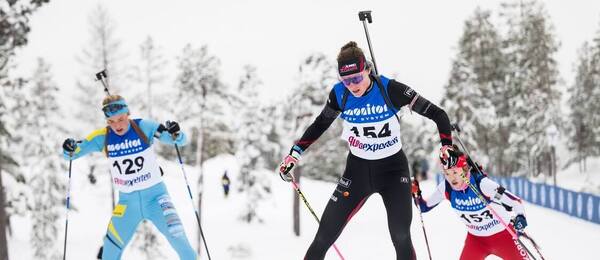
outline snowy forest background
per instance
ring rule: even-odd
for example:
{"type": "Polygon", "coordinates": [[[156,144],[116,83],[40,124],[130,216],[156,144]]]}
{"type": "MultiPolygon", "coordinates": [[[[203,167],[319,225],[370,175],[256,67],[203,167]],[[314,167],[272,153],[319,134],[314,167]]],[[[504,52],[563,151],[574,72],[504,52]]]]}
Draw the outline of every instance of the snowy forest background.
{"type": "MultiPolygon", "coordinates": [[[[177,120],[190,136],[190,144],[182,148],[183,160],[190,165],[198,165],[221,154],[235,155],[239,163],[236,191],[247,194],[245,205],[238,213],[241,222],[260,223],[262,218],[255,209],[263,197],[272,195],[270,185],[257,171],[275,169],[280,160],[321,110],[331,87],[337,80],[334,53],[314,53],[297,62],[297,74],[290,82],[288,94],[265,102],[258,96],[267,74],[260,74],[252,62],[242,67],[243,74],[234,85],[225,83],[219,57],[211,52],[211,45],[190,41],[175,58],[164,54],[161,45],[162,39],[149,36],[134,49],[125,49],[115,32],[118,28],[108,8],[100,4],[88,14],[88,30],[87,43],[75,52],[81,71],[72,71],[77,85],[67,98],[59,97],[62,86],[55,81],[51,64],[42,56],[27,77],[13,72],[19,69],[14,53],[27,46],[31,17],[54,1],[44,0],[7,0],[0,3],[0,259],[7,259],[7,240],[12,234],[11,219],[18,216],[31,219],[32,229],[30,245],[37,259],[58,259],[61,255],[66,186],[66,164],[61,155],[61,142],[68,137],[82,138],[91,131],[105,124],[99,107],[104,93],[92,76],[103,68],[107,69],[111,92],[123,95],[130,105],[133,115],[158,121],[177,120]],[[171,76],[164,64],[174,64],[176,71],[171,76]]],[[[580,45],[574,65],[575,77],[566,84],[558,65],[556,54],[561,45],[555,33],[552,19],[541,1],[514,1],[501,4],[492,9],[476,8],[464,19],[463,34],[455,40],[456,50],[447,75],[434,75],[447,78],[441,100],[433,100],[448,112],[452,122],[458,122],[464,131],[461,137],[491,175],[522,176],[552,184],[560,170],[576,165],[584,178],[593,179],[598,173],[588,167],[588,162],[600,157],[600,54],[600,9],[595,33],[580,45]]],[[[338,120],[306,153],[297,172],[301,177],[334,182],[343,171],[346,153],[345,143],[339,139],[342,123],[338,120]]],[[[403,111],[402,139],[410,163],[425,158],[433,165],[438,142],[437,131],[434,123],[403,111]]],[[[108,170],[100,154],[84,158],[90,184],[107,181],[108,170]]],[[[142,251],[150,259],[155,259],[154,244],[158,243],[152,228],[145,224],[132,247],[142,251]]],[[[167,161],[175,157],[173,147],[157,146],[159,153],[167,161]]],[[[600,194],[599,183],[581,187],[581,191],[600,194]]],[[[198,188],[196,207],[202,208],[202,188],[198,188]]]]}

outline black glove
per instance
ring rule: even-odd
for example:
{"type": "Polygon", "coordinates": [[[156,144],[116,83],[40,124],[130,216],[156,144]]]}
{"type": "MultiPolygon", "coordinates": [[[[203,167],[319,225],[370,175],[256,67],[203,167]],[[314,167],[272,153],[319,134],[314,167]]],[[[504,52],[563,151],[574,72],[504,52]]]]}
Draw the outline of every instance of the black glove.
{"type": "Polygon", "coordinates": [[[71,138],[67,138],[69,139],[65,139],[62,146],[65,152],[70,153],[74,152],[77,148],[77,141],[71,138]]]}
{"type": "Polygon", "coordinates": [[[180,129],[180,127],[178,123],[174,121],[166,121],[165,124],[166,130],[172,135],[176,135],[179,133],[180,129]]]}

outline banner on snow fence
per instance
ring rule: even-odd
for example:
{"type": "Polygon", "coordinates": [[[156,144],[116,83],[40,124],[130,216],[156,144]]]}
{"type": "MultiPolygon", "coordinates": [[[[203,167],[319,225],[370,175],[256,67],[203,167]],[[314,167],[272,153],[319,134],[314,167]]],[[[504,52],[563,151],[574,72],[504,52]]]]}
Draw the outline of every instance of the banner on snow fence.
{"type": "MultiPolygon", "coordinates": [[[[505,177],[489,176],[490,178],[506,188],[527,202],[555,210],[581,219],[595,223],[600,224],[600,196],[572,191],[551,185],[540,183],[535,183],[521,177],[505,177]]],[[[442,174],[437,174],[436,179],[438,183],[444,180],[442,174]]]]}

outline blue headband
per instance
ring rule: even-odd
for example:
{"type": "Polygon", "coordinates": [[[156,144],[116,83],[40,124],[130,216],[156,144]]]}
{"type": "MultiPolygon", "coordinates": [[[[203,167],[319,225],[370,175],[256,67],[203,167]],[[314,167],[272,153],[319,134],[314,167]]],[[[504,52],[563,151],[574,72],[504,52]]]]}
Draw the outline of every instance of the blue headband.
{"type": "Polygon", "coordinates": [[[125,101],[126,100],[118,100],[109,103],[104,106],[103,105],[102,111],[103,111],[106,118],[109,118],[113,116],[122,114],[129,113],[128,107],[125,101]]]}

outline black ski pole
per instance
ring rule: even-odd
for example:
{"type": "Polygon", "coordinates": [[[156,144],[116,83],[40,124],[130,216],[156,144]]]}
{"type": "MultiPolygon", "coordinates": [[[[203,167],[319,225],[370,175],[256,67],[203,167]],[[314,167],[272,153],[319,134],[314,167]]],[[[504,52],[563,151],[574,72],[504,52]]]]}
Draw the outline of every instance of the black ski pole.
{"type": "MultiPolygon", "coordinates": [[[[432,258],[430,248],[428,241],[428,237],[427,236],[424,222],[421,210],[420,211],[420,207],[417,201],[417,196],[416,196],[413,194],[412,196],[414,204],[419,212],[420,219],[423,232],[428,252],[429,259],[432,260],[432,258]]],[[[418,181],[417,184],[418,186],[418,181]]],[[[416,179],[415,180],[416,182],[416,179]]]]}
{"type": "Polygon", "coordinates": [[[206,250],[208,259],[211,260],[211,258],[207,244],[201,225],[200,219],[198,211],[194,205],[194,201],[189,184],[182,159],[179,149],[177,144],[174,144],[179,162],[182,170],[187,187],[187,190],[192,203],[199,228],[200,233],[204,246],[206,250]]]}
{"type": "Polygon", "coordinates": [[[108,87],[109,86],[108,82],[108,78],[107,74],[106,69],[103,70],[95,74],[97,80],[101,81],[102,85],[103,85],[105,93],[108,95],[110,95],[110,93],[108,87]]]}
{"type": "Polygon", "coordinates": [[[521,235],[521,237],[523,237],[529,240],[538,254],[542,260],[546,260],[545,259],[541,252],[539,245],[534,241],[532,237],[527,234],[526,232],[522,232],[521,235]]]}
{"type": "Polygon", "coordinates": [[[373,22],[372,21],[371,11],[360,11],[358,14],[360,22],[361,21],[362,21],[365,32],[366,37],[370,53],[372,61],[373,61],[374,69],[373,67],[375,75],[379,75],[373,50],[367,25],[367,20],[369,24],[373,22]]]}
{"type": "Polygon", "coordinates": [[[68,174],[69,172],[68,178],[68,182],[66,198],[66,213],[65,228],[64,237],[63,256],[63,260],[67,259],[66,258],[67,237],[68,233],[68,219],[70,207],[70,192],[71,182],[72,162],[72,158],[73,152],[70,152],[69,155],[70,159],[69,160],[68,174]]]}
{"type": "MultiPolygon", "coordinates": [[[[468,181],[463,173],[462,179],[467,183],[469,187],[475,194],[485,205],[490,211],[500,222],[506,229],[509,232],[513,239],[515,241],[524,248],[533,260],[536,260],[535,256],[531,252],[525,245],[518,236],[499,215],[491,206],[487,199],[479,192],[477,188],[473,186],[474,185],[468,181]]],[[[461,130],[457,123],[452,124],[452,130],[457,132],[456,138],[467,157],[474,161],[460,137],[459,134],[461,130]]],[[[484,175],[479,167],[475,167],[479,174],[484,175]]]]}
{"type": "MultiPolygon", "coordinates": [[[[319,218],[310,205],[308,201],[301,190],[294,177],[291,173],[290,174],[292,178],[291,182],[293,186],[293,187],[298,194],[316,221],[320,224],[320,220],[319,218]]],[[[333,247],[334,249],[340,258],[341,260],[345,260],[345,259],[341,253],[341,252],[334,242],[333,247]]],[[[293,166],[289,168],[291,169],[293,166]]]]}

